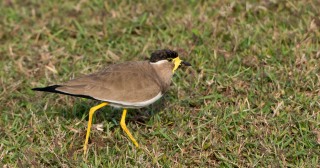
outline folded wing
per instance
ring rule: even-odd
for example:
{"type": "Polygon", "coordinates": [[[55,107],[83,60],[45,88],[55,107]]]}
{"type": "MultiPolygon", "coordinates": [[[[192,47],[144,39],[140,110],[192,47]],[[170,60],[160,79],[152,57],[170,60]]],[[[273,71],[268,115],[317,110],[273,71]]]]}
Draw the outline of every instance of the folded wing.
{"type": "Polygon", "coordinates": [[[142,102],[153,98],[160,94],[161,90],[161,85],[160,81],[156,75],[153,71],[152,67],[146,62],[128,62],[123,64],[112,65],[100,72],[89,75],[71,80],[61,85],[56,85],[55,90],[62,93],[83,97],[87,97],[99,100],[110,102],[142,102]]]}

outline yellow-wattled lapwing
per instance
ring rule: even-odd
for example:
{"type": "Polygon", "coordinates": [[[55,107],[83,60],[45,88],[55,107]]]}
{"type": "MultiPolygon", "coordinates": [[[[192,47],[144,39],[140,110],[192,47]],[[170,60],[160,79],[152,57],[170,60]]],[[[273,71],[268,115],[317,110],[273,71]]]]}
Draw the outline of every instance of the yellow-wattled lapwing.
{"type": "Polygon", "coordinates": [[[173,74],[180,65],[190,66],[189,62],[182,61],[179,57],[177,52],[167,49],[162,50],[158,50],[152,53],[149,61],[124,62],[124,63],[110,65],[101,71],[68,81],[62,84],[49,86],[42,88],[33,88],[33,90],[38,91],[50,92],[98,100],[104,102],[91,108],[89,114],[89,118],[85,142],[84,145],[84,152],[86,153],[92,122],[92,117],[95,111],[107,105],[123,108],[123,111],[120,123],[122,128],[135,145],[137,148],[139,145],[126,126],[125,120],[128,108],[141,108],[149,105],[153,103],[163,96],[163,95],[169,88],[173,74]]]}

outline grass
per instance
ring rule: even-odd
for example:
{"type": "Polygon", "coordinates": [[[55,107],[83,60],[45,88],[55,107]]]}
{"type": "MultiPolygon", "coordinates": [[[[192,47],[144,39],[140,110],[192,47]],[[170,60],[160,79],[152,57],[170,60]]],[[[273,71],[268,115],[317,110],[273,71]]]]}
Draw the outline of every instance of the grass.
{"type": "Polygon", "coordinates": [[[6,0],[0,3],[0,75],[1,79],[0,96],[0,158],[2,167],[186,167],[319,167],[320,163],[320,68],[320,3],[316,0],[286,1],[221,1],[139,1],[116,1],[108,3],[99,0],[89,1],[51,1],[45,2],[36,0],[24,1],[6,0]],[[71,78],[96,71],[109,64],[131,60],[140,60],[147,59],[152,51],[160,48],[169,48],[179,51],[182,58],[192,64],[192,68],[179,70],[174,77],[172,87],[165,97],[150,107],[138,110],[130,110],[127,118],[128,126],[141,145],[141,149],[136,149],[120,128],[119,123],[121,111],[107,107],[96,113],[87,157],[83,156],[82,146],[85,135],[88,110],[99,102],[60,95],[31,92],[30,88],[63,82],[71,78]]]}

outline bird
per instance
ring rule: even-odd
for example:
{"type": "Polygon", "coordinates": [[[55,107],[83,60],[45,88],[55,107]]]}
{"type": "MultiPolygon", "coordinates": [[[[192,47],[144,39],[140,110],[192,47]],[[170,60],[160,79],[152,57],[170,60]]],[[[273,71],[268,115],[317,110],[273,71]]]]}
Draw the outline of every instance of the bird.
{"type": "Polygon", "coordinates": [[[84,154],[86,154],[92,122],[93,114],[99,109],[108,105],[117,108],[123,108],[120,124],[121,127],[135,146],[139,149],[139,144],[128,129],[125,122],[127,111],[127,109],[136,109],[145,107],[155,102],[163,96],[168,90],[170,86],[172,77],[177,69],[182,66],[191,66],[191,64],[185,61],[181,60],[177,52],[169,49],[161,49],[152,52],[149,60],[141,61],[130,61],[116,64],[112,64],[104,68],[100,71],[67,81],[61,84],[49,85],[51,86],[33,88],[32,91],[38,91],[55,93],[97,100],[102,103],[90,108],[86,135],[83,147],[84,154]]]}

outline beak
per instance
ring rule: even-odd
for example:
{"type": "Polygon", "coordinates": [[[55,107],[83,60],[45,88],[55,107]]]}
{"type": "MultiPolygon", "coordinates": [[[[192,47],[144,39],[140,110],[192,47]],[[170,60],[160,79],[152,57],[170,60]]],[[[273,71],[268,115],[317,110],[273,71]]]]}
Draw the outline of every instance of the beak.
{"type": "Polygon", "coordinates": [[[185,61],[183,61],[182,60],[181,65],[187,66],[191,66],[191,64],[185,61]]]}
{"type": "Polygon", "coordinates": [[[174,64],[173,72],[175,72],[176,69],[181,65],[187,66],[191,66],[191,64],[187,62],[183,61],[178,57],[174,58],[172,61],[174,64]]]}

